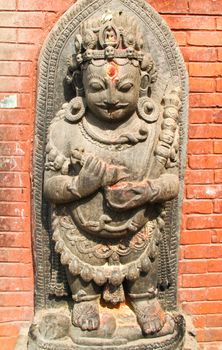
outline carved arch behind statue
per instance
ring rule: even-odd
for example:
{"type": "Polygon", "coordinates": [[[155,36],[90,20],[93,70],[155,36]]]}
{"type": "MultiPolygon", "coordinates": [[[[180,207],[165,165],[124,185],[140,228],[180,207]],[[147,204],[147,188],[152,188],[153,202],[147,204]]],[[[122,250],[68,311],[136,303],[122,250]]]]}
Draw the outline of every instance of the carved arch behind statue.
{"type": "Polygon", "coordinates": [[[35,299],[37,308],[46,308],[50,302],[49,294],[50,274],[51,267],[50,262],[50,209],[43,196],[42,190],[45,146],[48,127],[52,119],[65,101],[72,98],[64,82],[67,68],[66,57],[74,47],[72,38],[78,29],[80,23],[95,13],[104,11],[112,2],[112,8],[120,8],[134,13],[143,28],[145,41],[151,52],[157,65],[159,75],[153,95],[154,99],[161,100],[160,91],[165,90],[167,80],[178,78],[182,87],[182,108],[180,114],[180,158],[179,171],[181,187],[179,197],[168,204],[166,228],[169,239],[170,259],[173,277],[172,286],[165,292],[161,293],[161,298],[165,300],[168,309],[175,309],[177,302],[176,294],[177,278],[177,254],[179,237],[181,204],[183,196],[183,180],[185,167],[187,134],[188,94],[188,81],[185,64],[174,38],[167,25],[153,8],[142,0],[79,0],[63,15],[50,33],[44,44],[40,57],[39,64],[37,111],[35,131],[33,198],[33,209],[34,223],[33,234],[36,276],[35,277],[35,299]]]}

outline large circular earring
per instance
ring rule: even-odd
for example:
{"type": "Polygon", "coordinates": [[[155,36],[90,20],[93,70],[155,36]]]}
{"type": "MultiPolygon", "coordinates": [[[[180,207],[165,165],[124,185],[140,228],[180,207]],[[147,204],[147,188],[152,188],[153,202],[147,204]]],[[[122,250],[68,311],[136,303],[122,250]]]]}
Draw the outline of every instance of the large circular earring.
{"type": "Polygon", "coordinates": [[[152,123],[158,120],[159,114],[160,111],[158,106],[153,99],[145,96],[140,98],[139,98],[137,106],[137,112],[139,117],[149,123],[152,123]]]}
{"type": "Polygon", "coordinates": [[[80,120],[84,115],[86,110],[85,101],[83,97],[78,96],[78,97],[73,98],[68,104],[66,108],[65,117],[68,121],[72,122],[76,122],[80,120]]]}

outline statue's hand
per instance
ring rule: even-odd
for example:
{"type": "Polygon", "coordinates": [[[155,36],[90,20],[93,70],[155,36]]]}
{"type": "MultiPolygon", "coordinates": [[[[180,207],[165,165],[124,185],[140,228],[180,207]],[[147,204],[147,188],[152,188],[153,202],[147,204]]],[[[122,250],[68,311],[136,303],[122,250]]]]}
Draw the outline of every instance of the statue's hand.
{"type": "Polygon", "coordinates": [[[114,208],[121,209],[125,209],[125,210],[134,208],[144,204],[150,200],[156,193],[152,190],[148,181],[141,181],[139,182],[121,182],[113,186],[108,186],[106,189],[106,198],[110,206],[114,208]]]}
{"type": "Polygon", "coordinates": [[[84,163],[84,164],[77,178],[76,179],[76,189],[80,197],[84,197],[98,190],[101,186],[103,181],[103,177],[105,172],[106,166],[106,164],[95,156],[89,155],[84,163]]]}
{"type": "Polygon", "coordinates": [[[96,160],[97,162],[97,168],[101,167],[101,170],[103,174],[102,178],[100,183],[101,187],[104,187],[113,185],[120,181],[123,181],[127,179],[129,175],[128,169],[125,166],[121,165],[116,165],[108,163],[98,158],[91,154],[86,152],[82,149],[76,149],[72,152],[71,157],[71,163],[74,167],[77,163],[78,164],[83,168],[80,174],[80,180],[78,181],[81,181],[81,177],[83,177],[84,171],[87,176],[87,174],[91,176],[93,176],[94,175],[89,173],[88,167],[92,167],[92,171],[94,166],[96,166],[96,160]],[[95,160],[94,164],[89,164],[89,162],[93,161],[94,158],[95,160]]]}

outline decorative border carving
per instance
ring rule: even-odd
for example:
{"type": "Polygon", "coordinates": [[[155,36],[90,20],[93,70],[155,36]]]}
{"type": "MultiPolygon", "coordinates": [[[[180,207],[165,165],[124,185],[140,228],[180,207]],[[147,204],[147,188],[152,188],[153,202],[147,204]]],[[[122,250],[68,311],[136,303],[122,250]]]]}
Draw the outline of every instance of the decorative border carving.
{"type": "MultiPolygon", "coordinates": [[[[43,47],[40,58],[39,65],[39,79],[38,92],[34,157],[33,190],[33,234],[36,278],[35,276],[36,295],[35,298],[36,308],[44,308],[50,305],[49,299],[50,255],[51,239],[50,234],[50,224],[48,219],[50,216],[49,207],[43,196],[42,190],[44,157],[47,131],[51,121],[54,116],[54,93],[55,89],[54,85],[57,65],[60,55],[67,40],[78,27],[80,23],[92,15],[104,5],[111,3],[111,0],[78,0],[60,19],[49,35],[43,47]]],[[[155,12],[151,6],[147,4],[142,0],[118,0],[124,5],[140,17],[143,22],[153,31],[164,49],[168,61],[171,68],[172,77],[179,76],[182,86],[183,93],[182,102],[182,108],[180,116],[180,174],[181,190],[178,199],[168,204],[168,212],[167,233],[170,238],[169,243],[173,276],[173,283],[171,288],[161,295],[166,299],[168,310],[176,308],[177,262],[177,248],[179,236],[181,203],[183,196],[183,179],[185,167],[186,153],[188,101],[188,82],[186,70],[183,59],[172,34],[163,19],[155,12]],[[171,225],[171,232],[168,231],[171,225]]]]}

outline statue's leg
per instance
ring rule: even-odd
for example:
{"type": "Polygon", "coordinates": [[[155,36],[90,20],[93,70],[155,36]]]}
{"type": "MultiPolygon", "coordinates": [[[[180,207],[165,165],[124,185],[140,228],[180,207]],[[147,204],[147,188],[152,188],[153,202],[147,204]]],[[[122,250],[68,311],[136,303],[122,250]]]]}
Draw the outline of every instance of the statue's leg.
{"type": "Polygon", "coordinates": [[[100,321],[99,314],[99,300],[101,292],[100,288],[93,282],[86,283],[80,276],[76,277],[71,274],[67,268],[66,274],[67,272],[67,277],[70,288],[72,293],[72,297],[74,301],[74,305],[72,315],[72,323],[83,330],[95,330],[99,328],[100,321]]]}
{"type": "Polygon", "coordinates": [[[154,334],[160,331],[163,327],[166,321],[166,315],[157,297],[157,269],[158,265],[157,260],[153,262],[149,273],[142,273],[138,279],[134,282],[126,281],[126,293],[127,293],[134,311],[137,317],[137,320],[142,330],[146,334],[154,334]]]}

